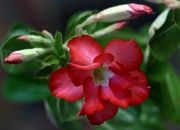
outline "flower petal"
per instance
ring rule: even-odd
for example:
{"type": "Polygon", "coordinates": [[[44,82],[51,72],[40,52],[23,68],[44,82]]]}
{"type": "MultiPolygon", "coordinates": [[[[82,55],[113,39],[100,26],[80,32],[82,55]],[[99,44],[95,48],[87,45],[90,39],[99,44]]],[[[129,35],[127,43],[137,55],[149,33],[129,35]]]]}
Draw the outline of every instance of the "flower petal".
{"type": "Polygon", "coordinates": [[[90,78],[86,78],[84,82],[84,90],[83,88],[84,94],[84,101],[81,109],[78,115],[83,115],[85,114],[90,115],[95,113],[96,112],[100,111],[104,109],[104,106],[102,102],[99,97],[99,87],[94,84],[92,77],[88,77],[90,78]]]}
{"type": "Polygon", "coordinates": [[[85,66],[72,63],[69,63],[69,65],[77,69],[85,71],[89,71],[94,70],[99,67],[102,65],[99,63],[93,63],[89,65],[85,65],[85,66]]]}
{"type": "Polygon", "coordinates": [[[99,112],[94,113],[96,114],[91,115],[87,115],[88,118],[91,123],[91,124],[98,125],[102,124],[103,122],[112,118],[118,111],[118,107],[113,105],[109,102],[108,101],[104,101],[105,109],[99,112]]]}
{"type": "Polygon", "coordinates": [[[109,66],[109,70],[110,70],[114,73],[118,75],[125,74],[127,73],[127,71],[123,66],[118,63],[113,61],[109,66]]]}
{"type": "Polygon", "coordinates": [[[99,63],[107,65],[109,65],[114,59],[113,55],[109,53],[104,53],[99,55],[94,59],[93,63],[94,62],[95,63],[99,63]]]}
{"type": "Polygon", "coordinates": [[[77,69],[71,66],[68,66],[67,69],[68,69],[68,73],[71,79],[75,86],[76,85],[77,86],[82,85],[85,79],[86,78],[91,76],[91,71],[89,71],[77,69]]]}
{"type": "Polygon", "coordinates": [[[119,106],[125,109],[128,107],[130,100],[130,92],[128,91],[122,91],[124,90],[117,92],[113,92],[108,86],[104,87],[101,86],[100,93],[100,98],[104,100],[108,100],[114,105],[119,106]]]}
{"type": "Polygon", "coordinates": [[[137,82],[147,85],[148,83],[146,76],[141,70],[135,70],[130,72],[129,71],[129,75],[136,80],[136,84],[137,82]]]}
{"type": "Polygon", "coordinates": [[[109,86],[112,92],[113,96],[113,98],[111,98],[111,102],[114,104],[124,108],[127,108],[129,104],[131,96],[130,98],[130,95],[129,86],[130,88],[132,84],[130,79],[126,76],[123,77],[123,76],[114,75],[109,81],[109,86]]]}
{"type": "Polygon", "coordinates": [[[133,106],[137,105],[141,103],[148,98],[150,91],[150,87],[148,86],[139,86],[141,85],[137,86],[139,85],[134,85],[134,86],[130,88],[131,94],[131,96],[130,105],[133,106]]]}
{"type": "Polygon", "coordinates": [[[141,50],[136,42],[137,41],[131,40],[113,40],[109,42],[106,47],[104,51],[106,53],[111,53],[114,57],[116,62],[117,62],[122,65],[123,65],[124,68],[128,70],[131,70],[139,68],[143,58],[143,55],[141,50]]]}
{"type": "Polygon", "coordinates": [[[78,86],[78,87],[74,85],[73,84],[68,74],[67,69],[67,68],[63,67],[65,68],[60,68],[60,69],[52,73],[54,74],[51,75],[50,82],[50,90],[53,95],[57,97],[62,98],[68,101],[73,102],[78,100],[82,98],[83,94],[83,91],[82,86],[78,86]]]}
{"type": "Polygon", "coordinates": [[[84,66],[92,64],[95,57],[102,53],[102,49],[101,47],[96,40],[91,37],[87,35],[83,35],[79,37],[75,37],[70,40],[68,44],[68,46],[70,50],[70,61],[71,63],[80,65],[84,66]]]}
{"type": "Polygon", "coordinates": [[[134,70],[136,71],[131,71],[129,74],[133,79],[135,83],[129,90],[130,90],[131,94],[131,98],[130,105],[134,106],[139,104],[143,102],[149,95],[150,91],[150,87],[148,85],[147,79],[145,74],[142,71],[138,70],[134,70]]]}

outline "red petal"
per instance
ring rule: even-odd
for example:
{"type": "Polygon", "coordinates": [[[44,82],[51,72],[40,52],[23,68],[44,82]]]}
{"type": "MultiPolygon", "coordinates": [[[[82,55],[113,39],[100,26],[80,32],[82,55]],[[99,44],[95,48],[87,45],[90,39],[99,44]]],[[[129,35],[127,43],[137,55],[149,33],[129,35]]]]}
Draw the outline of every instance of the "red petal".
{"type": "Polygon", "coordinates": [[[100,98],[104,100],[108,100],[113,104],[117,106],[119,106],[125,109],[128,107],[130,100],[130,95],[129,91],[122,91],[124,90],[117,92],[112,92],[112,90],[107,86],[105,87],[101,87],[100,92],[100,98]]]}
{"type": "Polygon", "coordinates": [[[93,63],[89,65],[85,65],[85,66],[71,63],[69,65],[77,69],[85,71],[89,71],[94,70],[99,67],[102,65],[99,63],[93,63]]]}
{"type": "Polygon", "coordinates": [[[122,76],[114,75],[111,79],[110,77],[109,84],[112,91],[117,91],[117,92],[122,90],[126,90],[133,85],[134,81],[135,80],[133,80],[128,76],[122,76]]]}
{"type": "Polygon", "coordinates": [[[51,75],[50,82],[50,89],[52,94],[57,97],[62,98],[68,101],[73,102],[78,100],[82,98],[83,94],[83,91],[82,86],[74,86],[68,74],[67,69],[68,68],[62,68],[58,70],[52,73],[54,74],[51,75]]]}
{"type": "Polygon", "coordinates": [[[150,90],[149,86],[136,86],[138,85],[134,86],[130,89],[131,93],[131,98],[130,105],[134,106],[140,104],[141,103],[148,98],[150,91],[150,90]]]}
{"type": "Polygon", "coordinates": [[[146,75],[140,70],[137,70],[129,72],[130,76],[136,80],[138,80],[136,81],[142,84],[146,84],[147,85],[148,84],[147,81],[146,75]]]}
{"type": "Polygon", "coordinates": [[[148,85],[147,79],[145,74],[142,71],[138,70],[134,70],[136,71],[132,71],[129,73],[131,77],[132,77],[135,82],[135,83],[130,89],[131,94],[131,98],[130,105],[135,106],[133,105],[137,105],[143,102],[149,95],[150,91],[150,87],[148,85]]]}
{"type": "Polygon", "coordinates": [[[100,111],[104,109],[104,106],[102,102],[99,97],[99,87],[94,84],[92,77],[88,77],[90,78],[86,78],[84,82],[84,98],[85,98],[84,102],[82,106],[82,108],[78,115],[82,115],[86,114],[88,115],[93,114],[98,111],[100,111]]]}
{"type": "Polygon", "coordinates": [[[102,124],[103,122],[112,118],[118,111],[118,107],[111,104],[110,102],[106,101],[104,102],[105,108],[105,109],[99,112],[94,113],[96,114],[91,115],[87,115],[88,118],[91,123],[91,124],[98,125],[102,124]]]}
{"type": "Polygon", "coordinates": [[[105,49],[106,54],[107,53],[111,53],[114,57],[116,62],[117,62],[122,65],[123,65],[124,68],[128,70],[131,70],[139,68],[143,58],[143,55],[141,50],[136,42],[137,41],[131,40],[114,40],[110,42],[109,42],[105,49]]]}
{"type": "Polygon", "coordinates": [[[114,75],[109,81],[109,86],[112,92],[113,96],[113,98],[111,98],[111,102],[116,105],[120,106],[124,108],[127,108],[129,104],[130,100],[130,95],[129,86],[130,88],[132,84],[130,79],[127,77],[120,76],[114,75]]]}
{"type": "Polygon", "coordinates": [[[87,71],[74,68],[74,67],[69,66],[67,67],[68,69],[68,73],[71,78],[72,82],[73,80],[74,85],[78,86],[83,84],[83,83],[85,79],[86,78],[91,76],[91,71],[87,71]]]}
{"type": "Polygon", "coordinates": [[[114,59],[113,55],[109,53],[104,53],[99,55],[94,59],[94,63],[99,63],[107,65],[109,65],[114,59]]]}
{"type": "Polygon", "coordinates": [[[121,65],[116,62],[112,62],[109,66],[109,69],[114,73],[118,75],[125,74],[127,74],[127,70],[121,65]]]}
{"type": "Polygon", "coordinates": [[[99,45],[97,41],[91,37],[87,35],[81,35],[83,36],[73,38],[69,41],[68,46],[70,50],[70,56],[71,60],[70,58],[71,63],[72,63],[84,66],[84,65],[88,65],[92,64],[95,57],[102,53],[102,49],[100,45],[99,45]]]}

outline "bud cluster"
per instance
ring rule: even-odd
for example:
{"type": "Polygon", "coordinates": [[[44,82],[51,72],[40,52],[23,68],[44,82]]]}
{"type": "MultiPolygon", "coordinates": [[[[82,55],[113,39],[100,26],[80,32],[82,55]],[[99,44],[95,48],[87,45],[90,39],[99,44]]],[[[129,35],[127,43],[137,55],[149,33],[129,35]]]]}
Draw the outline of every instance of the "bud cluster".
{"type": "Polygon", "coordinates": [[[26,41],[30,43],[34,48],[18,50],[13,52],[7,56],[4,60],[5,63],[12,64],[19,64],[30,61],[34,59],[47,53],[52,50],[53,46],[52,42],[54,42],[54,40],[52,36],[49,32],[45,31],[42,31],[42,36],[40,35],[22,35],[17,38],[18,40],[22,41],[26,41]]]}

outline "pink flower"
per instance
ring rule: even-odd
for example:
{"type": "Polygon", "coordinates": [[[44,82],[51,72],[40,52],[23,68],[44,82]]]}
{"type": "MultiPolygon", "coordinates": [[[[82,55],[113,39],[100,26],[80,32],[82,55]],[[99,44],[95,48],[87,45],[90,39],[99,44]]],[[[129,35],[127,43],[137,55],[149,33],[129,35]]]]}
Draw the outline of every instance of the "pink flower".
{"type": "Polygon", "coordinates": [[[74,102],[84,97],[82,107],[78,115],[87,115],[89,121],[93,124],[100,124],[109,119],[113,117],[117,112],[119,107],[126,108],[137,105],[143,102],[149,95],[149,89],[147,80],[145,75],[140,69],[140,65],[142,61],[143,57],[141,50],[138,45],[134,40],[113,40],[108,43],[105,48],[101,47],[98,42],[91,37],[86,35],[74,38],[69,41],[68,46],[70,50],[70,62],[67,67],[63,67],[56,71],[51,75],[50,82],[50,89],[53,95],[71,102],[74,102]]]}

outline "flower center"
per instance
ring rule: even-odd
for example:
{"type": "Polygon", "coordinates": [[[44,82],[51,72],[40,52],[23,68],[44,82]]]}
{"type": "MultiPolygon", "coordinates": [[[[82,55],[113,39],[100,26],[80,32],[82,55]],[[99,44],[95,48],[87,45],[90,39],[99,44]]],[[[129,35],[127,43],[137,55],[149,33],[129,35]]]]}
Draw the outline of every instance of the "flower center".
{"type": "Polygon", "coordinates": [[[109,83],[109,77],[110,79],[113,75],[113,73],[108,69],[104,67],[100,67],[102,68],[97,68],[97,69],[93,71],[93,75],[95,83],[98,87],[100,85],[103,86],[110,86],[108,85],[109,83]]]}

